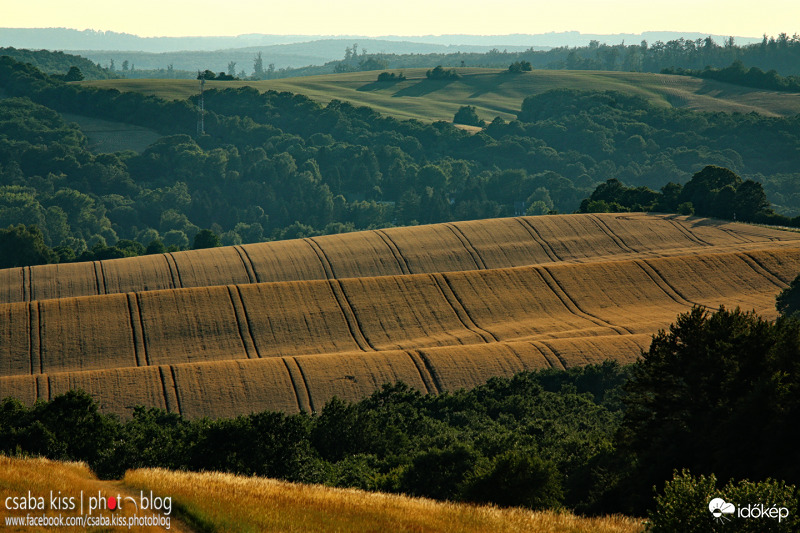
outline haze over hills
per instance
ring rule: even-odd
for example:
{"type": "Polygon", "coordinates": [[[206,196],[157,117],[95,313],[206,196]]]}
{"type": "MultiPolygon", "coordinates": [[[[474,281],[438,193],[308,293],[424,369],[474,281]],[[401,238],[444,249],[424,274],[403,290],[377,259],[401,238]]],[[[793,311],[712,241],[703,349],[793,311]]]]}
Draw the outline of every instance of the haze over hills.
{"type": "MultiPolygon", "coordinates": [[[[322,65],[328,62],[342,59],[346,49],[356,44],[359,52],[406,54],[447,54],[459,52],[484,53],[496,47],[489,45],[451,45],[405,41],[394,41],[389,39],[351,38],[322,38],[308,37],[313,40],[293,43],[249,45],[245,47],[235,47],[216,50],[212,54],[204,50],[192,50],[153,52],[147,52],[134,50],[92,49],[71,50],[70,52],[87,58],[106,67],[111,58],[115,59],[118,68],[123,58],[135,65],[137,69],[159,69],[171,64],[175,70],[203,70],[210,67],[215,71],[225,70],[229,62],[233,61],[237,63],[237,70],[245,70],[248,74],[252,72],[254,58],[260,51],[266,62],[274,64],[276,68],[295,68],[313,65],[322,65]]],[[[503,46],[508,51],[526,51],[530,46],[503,46]]]]}
{"type": "MultiPolygon", "coordinates": [[[[246,34],[235,36],[159,37],[140,37],[136,35],[109,31],[83,30],[64,28],[0,28],[0,45],[21,48],[61,50],[107,50],[160,52],[194,50],[214,51],[223,49],[301,43],[320,40],[343,39],[349,42],[356,38],[360,42],[367,43],[373,40],[446,46],[510,49],[519,48],[569,46],[586,46],[594,39],[602,43],[617,44],[623,41],[639,43],[642,39],[651,42],[682,38],[693,40],[710,36],[701,32],[649,31],[640,33],[602,34],[584,34],[574,31],[537,34],[485,35],[419,35],[415,36],[309,35],[246,34]]],[[[737,43],[744,44],[761,41],[761,37],[747,36],[735,36],[737,43]]],[[[711,35],[719,43],[729,35],[711,35]]]]}

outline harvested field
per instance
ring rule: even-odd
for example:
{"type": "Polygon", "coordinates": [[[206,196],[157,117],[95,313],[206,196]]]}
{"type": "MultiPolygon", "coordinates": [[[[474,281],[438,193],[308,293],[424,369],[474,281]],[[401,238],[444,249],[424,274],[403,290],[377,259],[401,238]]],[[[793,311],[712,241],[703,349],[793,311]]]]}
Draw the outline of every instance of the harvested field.
{"type": "Polygon", "coordinates": [[[288,412],[319,410],[333,395],[355,400],[396,379],[429,393],[474,386],[491,377],[546,367],[562,368],[613,359],[631,363],[649,344],[650,337],[694,305],[740,307],[773,317],[775,296],[800,270],[800,233],[705,219],[643,214],[601,214],[510,218],[391,229],[88,263],[0,270],[0,397],[15,395],[27,403],[79,387],[96,397],[104,410],[125,415],[137,404],[160,407],[191,417],[228,416],[271,408],[288,412]]]}

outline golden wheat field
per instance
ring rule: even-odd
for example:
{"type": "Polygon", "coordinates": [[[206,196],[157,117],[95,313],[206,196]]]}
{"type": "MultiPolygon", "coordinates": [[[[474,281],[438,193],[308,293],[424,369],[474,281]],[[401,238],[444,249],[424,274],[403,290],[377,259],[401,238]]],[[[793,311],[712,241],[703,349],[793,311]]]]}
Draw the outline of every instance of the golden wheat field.
{"type": "MultiPolygon", "coordinates": [[[[131,489],[119,482],[98,480],[85,463],[53,461],[41,458],[12,458],[0,455],[0,502],[0,527],[5,531],[73,532],[78,531],[115,531],[128,530],[128,527],[104,525],[101,521],[113,517],[118,520],[122,517],[128,518],[138,514],[136,508],[126,503],[128,498],[139,499],[141,491],[131,489]],[[63,518],[66,522],[62,525],[26,525],[12,524],[7,520],[47,516],[51,519],[63,518]],[[68,525],[66,519],[83,517],[98,519],[98,525],[68,525]],[[102,508],[100,498],[117,498],[124,503],[112,511],[108,509],[108,503],[102,508]]],[[[177,532],[193,531],[180,522],[170,517],[169,530],[177,532]]],[[[137,525],[132,531],[164,532],[165,526],[137,525]]]]}
{"type": "Polygon", "coordinates": [[[774,317],[774,298],[800,271],[800,233],[701,218],[651,214],[599,214],[521,217],[398,228],[105,261],[0,270],[0,397],[16,396],[28,404],[79,387],[93,395],[104,411],[127,415],[135,405],[157,406],[189,417],[228,416],[269,409],[291,412],[318,410],[333,396],[355,401],[389,382],[401,380],[426,393],[479,385],[491,377],[547,367],[566,368],[612,358],[626,364],[635,360],[654,334],[694,305],[740,307],[774,317]]]}
{"type": "Polygon", "coordinates": [[[471,532],[616,533],[637,533],[643,531],[643,520],[621,516],[585,518],[566,512],[534,511],[459,504],[387,494],[292,483],[267,479],[209,472],[193,473],[153,469],[128,471],[122,481],[99,481],[84,463],[54,461],[37,458],[12,458],[0,456],[0,497],[6,505],[0,505],[0,522],[6,531],[161,531],[298,532],[373,531],[422,532],[471,532]],[[84,516],[104,519],[154,515],[169,519],[169,525],[128,527],[110,524],[91,527],[13,525],[9,521],[38,516],[70,518],[84,516]],[[121,503],[114,511],[104,508],[89,510],[91,497],[95,505],[107,497],[118,498],[121,503]],[[169,498],[169,508],[162,504],[159,511],[138,509],[142,496],[152,502],[169,498]]]}
{"type": "Polygon", "coordinates": [[[293,532],[324,531],[373,532],[377,531],[470,533],[499,532],[593,533],[638,533],[644,529],[642,520],[620,516],[589,518],[551,511],[538,512],[522,509],[500,509],[495,507],[441,502],[427,499],[292,483],[262,478],[245,477],[219,473],[194,473],[176,472],[159,469],[127,471],[123,483],[136,491],[149,491],[170,496],[181,515],[189,523],[204,524],[208,530],[234,532],[267,531],[293,532]]]}

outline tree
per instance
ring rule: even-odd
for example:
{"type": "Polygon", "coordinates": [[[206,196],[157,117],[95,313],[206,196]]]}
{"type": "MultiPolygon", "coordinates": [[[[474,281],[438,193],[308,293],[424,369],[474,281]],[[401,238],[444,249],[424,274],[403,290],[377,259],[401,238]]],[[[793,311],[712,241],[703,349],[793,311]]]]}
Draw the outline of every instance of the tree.
{"type": "Polygon", "coordinates": [[[217,247],[221,246],[220,240],[216,233],[209,229],[202,229],[196,234],[192,248],[193,250],[217,247]]]}
{"type": "Polygon", "coordinates": [[[461,78],[454,69],[445,70],[440,64],[433,69],[426,71],[426,78],[432,80],[453,80],[461,78]]]}
{"type": "Polygon", "coordinates": [[[228,64],[227,74],[232,77],[236,77],[236,62],[231,60],[228,64]]]}
{"type": "Polygon", "coordinates": [[[737,220],[754,221],[761,215],[770,211],[770,204],[768,200],[761,184],[752,180],[746,180],[737,188],[733,202],[733,208],[737,220]]]}
{"type": "Polygon", "coordinates": [[[155,254],[166,253],[167,250],[164,244],[160,239],[156,238],[149,243],[146,248],[145,253],[147,255],[155,254]]]}
{"type": "Polygon", "coordinates": [[[0,230],[0,268],[6,268],[44,264],[57,262],[58,255],[46,246],[42,233],[37,226],[27,227],[21,224],[0,230]]]}
{"type": "Polygon", "coordinates": [[[71,66],[64,78],[64,80],[68,82],[77,81],[82,81],[84,78],[84,76],[79,68],[75,66],[71,66]]]}
{"type": "Polygon", "coordinates": [[[258,52],[254,59],[254,75],[253,73],[254,78],[259,79],[263,78],[264,73],[263,64],[262,53],[258,52]]]}
{"type": "Polygon", "coordinates": [[[787,317],[793,315],[799,311],[800,311],[800,274],[793,279],[789,286],[781,291],[776,298],[776,308],[781,315],[787,317]]]}
{"type": "Polygon", "coordinates": [[[476,108],[473,106],[462,106],[455,115],[453,121],[456,124],[460,124],[483,127],[486,125],[485,121],[479,118],[476,108]]]}
{"type": "Polygon", "coordinates": [[[722,480],[775,478],[796,484],[800,478],[799,456],[795,444],[799,430],[790,420],[800,415],[800,365],[796,359],[800,349],[800,321],[791,319],[771,323],[753,313],[721,308],[713,313],[696,306],[690,312],[680,315],[670,329],[655,335],[650,348],[633,367],[630,381],[624,386],[626,410],[617,442],[620,454],[631,459],[633,467],[629,480],[631,494],[663,484],[675,469],[687,468],[698,474],[715,474],[722,480]]]}
{"type": "Polygon", "coordinates": [[[473,482],[466,492],[466,497],[472,501],[484,503],[494,503],[501,506],[520,506],[532,509],[554,509],[560,507],[563,502],[562,476],[554,464],[535,456],[532,451],[522,450],[512,450],[498,457],[490,471],[473,482]]]}
{"type": "Polygon", "coordinates": [[[532,66],[530,62],[526,61],[517,61],[509,65],[508,70],[509,73],[519,73],[528,71],[532,71],[532,66]]]}

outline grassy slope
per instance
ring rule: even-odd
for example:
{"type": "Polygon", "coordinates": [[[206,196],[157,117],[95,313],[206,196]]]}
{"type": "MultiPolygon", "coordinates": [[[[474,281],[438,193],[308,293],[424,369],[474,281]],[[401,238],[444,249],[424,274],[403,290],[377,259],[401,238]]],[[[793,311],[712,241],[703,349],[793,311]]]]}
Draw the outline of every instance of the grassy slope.
{"type": "Polygon", "coordinates": [[[500,509],[493,507],[456,504],[402,496],[282,482],[269,479],[235,476],[227,474],[174,472],[156,469],[128,471],[123,482],[133,488],[171,496],[188,520],[219,531],[351,531],[500,532],[532,531],[559,533],[632,533],[643,531],[642,521],[626,517],[580,518],[568,513],[534,512],[522,509],[500,509]]]}
{"type": "MultiPolygon", "coordinates": [[[[536,71],[511,76],[498,69],[464,68],[456,69],[463,77],[453,82],[425,80],[425,69],[405,69],[407,80],[395,83],[376,83],[377,72],[360,72],[263,81],[208,82],[206,88],[252,86],[262,90],[272,89],[304,94],[322,103],[337,99],[371,107],[383,113],[404,119],[413,118],[425,121],[450,120],[461,105],[474,105],[481,117],[487,120],[499,116],[507,120],[514,119],[523,99],[527,96],[558,88],[617,90],[642,96],[657,105],[683,107],[699,110],[749,113],[754,111],[767,115],[791,115],[800,112],[800,94],[784,93],[751,89],[718,82],[687,77],[656,74],[594,71],[536,71]]],[[[113,87],[123,91],[135,91],[167,98],[182,99],[197,93],[198,83],[193,80],[103,80],[79,83],[100,87],[113,87]]]]}
{"type": "MultiPolygon", "coordinates": [[[[84,504],[88,507],[88,497],[100,494],[104,497],[120,495],[123,499],[122,512],[129,517],[134,509],[126,503],[125,496],[139,497],[140,492],[171,498],[170,531],[191,531],[179,517],[205,531],[356,531],[495,532],[538,531],[544,533],[633,533],[643,531],[642,521],[627,517],[581,518],[568,513],[542,512],[448,503],[402,496],[283,482],[267,479],[215,473],[192,473],[161,470],[130,470],[122,481],[99,481],[83,463],[67,463],[35,458],[12,458],[0,456],[0,496],[4,502],[7,497],[43,497],[46,511],[9,510],[0,505],[0,524],[5,524],[5,516],[48,515],[78,516],[79,510],[50,511],[50,490],[56,497],[74,497],[77,505],[84,490],[84,504]]],[[[33,531],[78,531],[76,527],[30,528],[16,530],[33,531]]],[[[165,531],[162,527],[134,527],[133,531],[165,531]]],[[[93,515],[109,517],[122,511],[94,511],[93,515]]],[[[119,530],[121,527],[89,528],[93,531],[119,530]]],[[[153,512],[140,512],[140,517],[153,512]]]]}
{"type": "MultiPolygon", "coordinates": [[[[39,458],[11,458],[0,455],[0,501],[5,502],[0,507],[0,529],[15,531],[72,532],[83,530],[78,527],[34,527],[16,528],[6,527],[5,517],[43,516],[80,516],[80,497],[82,490],[84,495],[84,515],[88,515],[89,498],[100,495],[105,498],[118,496],[125,497],[139,497],[139,492],[126,489],[120,482],[98,480],[84,463],[51,461],[39,458]],[[44,498],[44,511],[36,509],[7,509],[5,503],[7,498],[27,498],[29,493],[34,498],[44,498]],[[50,503],[51,490],[55,498],[74,498],[76,510],[52,510],[50,503]]],[[[121,509],[114,511],[93,511],[92,516],[96,517],[103,516],[110,519],[111,515],[133,516],[134,508],[123,503],[121,509]]],[[[182,532],[191,530],[171,516],[169,531],[182,532]]],[[[134,527],[132,531],[164,532],[164,527],[150,526],[134,527]]],[[[124,528],[90,527],[87,531],[119,531],[124,528]]],[[[11,508],[13,503],[9,501],[11,508]]]]}

